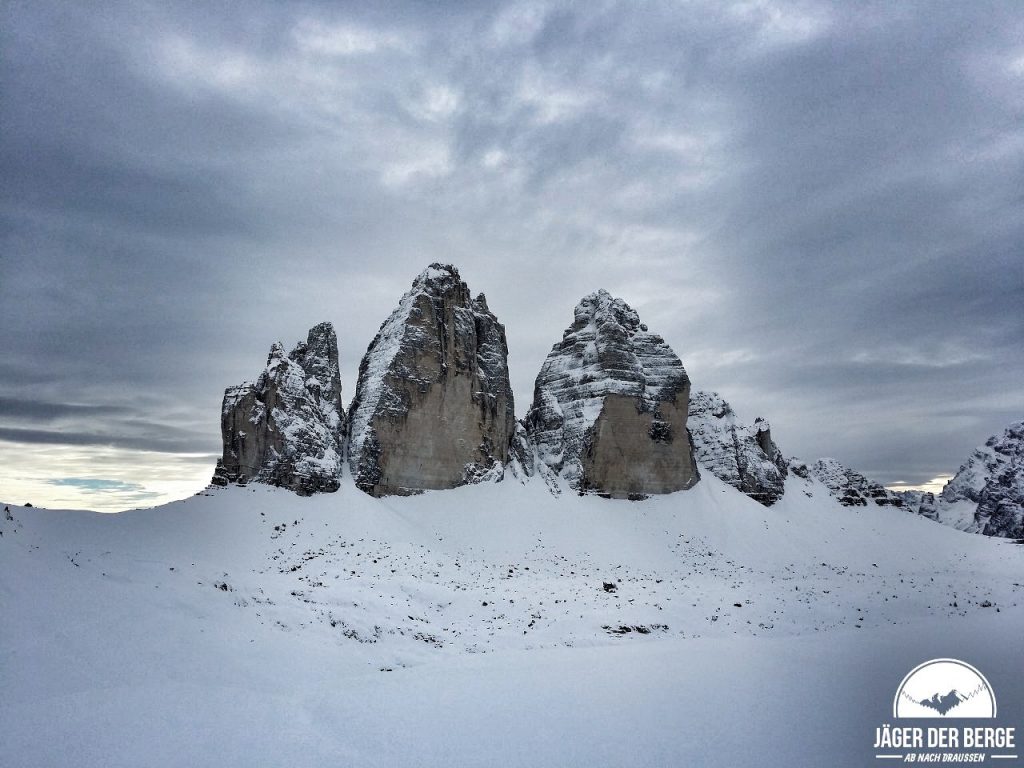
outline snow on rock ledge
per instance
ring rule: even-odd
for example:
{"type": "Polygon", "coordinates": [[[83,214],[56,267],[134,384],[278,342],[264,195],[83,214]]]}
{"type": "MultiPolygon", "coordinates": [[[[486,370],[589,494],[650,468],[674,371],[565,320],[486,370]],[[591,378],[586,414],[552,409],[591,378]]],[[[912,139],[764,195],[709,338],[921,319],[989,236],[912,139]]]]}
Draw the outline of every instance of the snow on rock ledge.
{"type": "Polygon", "coordinates": [[[945,521],[945,510],[966,502],[977,504],[971,529],[986,535],[1013,538],[1024,538],[1024,420],[1009,425],[1001,435],[992,436],[984,445],[977,448],[943,489],[938,501],[940,521],[945,521]]]}
{"type": "Polygon", "coordinates": [[[526,419],[526,427],[538,461],[538,468],[549,481],[561,476],[578,492],[595,492],[617,497],[639,497],[649,494],[667,493],[691,487],[699,478],[687,429],[687,415],[690,381],[680,360],[660,336],[649,332],[630,305],[602,290],[583,298],[576,307],[574,321],[548,355],[537,378],[533,403],[526,419]]]}
{"type": "Polygon", "coordinates": [[[730,405],[715,392],[696,392],[690,398],[688,422],[698,464],[710,471],[717,477],[765,506],[770,506],[784,495],[787,462],[771,438],[770,427],[764,419],[757,418],[752,426],[740,423],[730,405]]]}
{"type": "Polygon", "coordinates": [[[515,430],[514,405],[507,369],[507,346],[504,328],[487,306],[483,293],[474,300],[455,267],[434,263],[418,276],[373,340],[361,362],[356,392],[349,416],[349,461],[357,486],[371,495],[405,494],[422,490],[451,488],[486,477],[500,476],[509,456],[509,446],[515,430]]]}
{"type": "Polygon", "coordinates": [[[907,506],[903,496],[870,480],[862,474],[847,467],[834,458],[822,458],[809,465],[794,459],[790,460],[789,471],[795,476],[806,480],[812,478],[822,483],[843,506],[866,506],[870,503],[880,506],[891,506],[900,508],[907,506]]]}
{"type": "Polygon", "coordinates": [[[307,338],[286,355],[280,342],[272,346],[265,369],[256,382],[228,388],[224,396],[221,421],[223,452],[212,481],[215,485],[244,484],[251,480],[288,488],[304,495],[322,491],[331,492],[338,490],[342,466],[344,413],[342,407],[336,333],[330,323],[321,323],[310,330],[307,338]]]}

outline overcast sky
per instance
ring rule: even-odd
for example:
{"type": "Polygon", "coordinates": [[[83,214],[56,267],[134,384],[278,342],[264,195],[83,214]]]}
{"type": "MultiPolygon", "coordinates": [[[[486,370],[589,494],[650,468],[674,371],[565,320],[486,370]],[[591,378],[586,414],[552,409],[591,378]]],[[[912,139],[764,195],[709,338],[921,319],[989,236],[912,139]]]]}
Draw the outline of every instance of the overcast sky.
{"type": "Polygon", "coordinates": [[[971,449],[1024,412],[1024,5],[1008,3],[411,3],[80,4],[4,2],[0,30],[0,499],[115,510],[187,495],[206,484],[220,448],[219,411],[224,387],[257,376],[275,339],[289,347],[322,319],[338,329],[346,405],[366,346],[418,272],[432,261],[453,262],[506,326],[517,414],[529,407],[534,377],[580,297],[602,286],[630,303],[682,358],[696,389],[717,389],[745,420],[767,416],[783,452],[809,459],[831,455],[887,484],[919,484],[955,471],[971,449]]]}

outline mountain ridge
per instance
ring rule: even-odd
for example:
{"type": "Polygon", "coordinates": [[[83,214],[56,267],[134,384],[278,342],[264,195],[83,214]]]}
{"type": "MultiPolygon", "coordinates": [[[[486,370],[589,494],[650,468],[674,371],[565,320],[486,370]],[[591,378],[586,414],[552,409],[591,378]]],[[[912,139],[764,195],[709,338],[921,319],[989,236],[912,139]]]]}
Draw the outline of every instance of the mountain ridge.
{"type": "Polygon", "coordinates": [[[300,494],[337,491],[344,472],[351,472],[358,488],[372,495],[401,495],[502,479],[508,473],[525,483],[538,474],[551,490],[636,499],[692,488],[706,471],[768,507],[787,493],[787,476],[820,482],[843,507],[889,506],[970,532],[1007,538],[1024,538],[1024,421],[1013,423],[974,452],[940,494],[890,490],[830,458],[809,462],[784,456],[763,417],[745,425],[718,392],[693,391],[683,363],[663,338],[649,331],[631,306],[602,289],[583,297],[574,309],[574,318],[538,372],[532,404],[523,419],[516,421],[504,327],[489,309],[483,293],[474,298],[454,265],[433,263],[419,274],[366,350],[348,413],[342,408],[337,336],[330,322],[319,323],[289,354],[276,342],[257,381],[226,389],[221,420],[223,451],[211,483],[220,486],[254,481],[288,488],[300,494]]]}

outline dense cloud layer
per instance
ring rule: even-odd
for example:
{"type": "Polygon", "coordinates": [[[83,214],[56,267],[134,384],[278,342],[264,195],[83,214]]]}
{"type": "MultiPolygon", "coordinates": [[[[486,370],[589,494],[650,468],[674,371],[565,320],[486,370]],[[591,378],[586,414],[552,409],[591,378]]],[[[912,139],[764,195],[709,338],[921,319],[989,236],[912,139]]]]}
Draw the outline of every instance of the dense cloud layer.
{"type": "Polygon", "coordinates": [[[290,345],[318,320],[332,320],[339,332],[345,404],[352,397],[357,363],[382,320],[418,272],[431,261],[454,262],[507,326],[512,380],[520,410],[531,400],[533,378],[580,296],[602,286],[629,301],[681,356],[697,389],[718,389],[746,419],[767,414],[782,450],[810,458],[831,454],[880,481],[918,483],[954,470],[972,447],[1024,413],[1024,44],[1024,14],[1018,4],[751,3],[726,5],[518,3],[498,8],[456,4],[268,4],[230,13],[198,4],[6,4],[0,26],[0,310],[4,343],[0,363],[0,495],[98,488],[115,498],[118,485],[51,484],[76,477],[146,485],[151,474],[90,464],[90,451],[149,449],[201,485],[195,461],[214,462],[222,387],[257,374],[272,340],[290,345]]]}

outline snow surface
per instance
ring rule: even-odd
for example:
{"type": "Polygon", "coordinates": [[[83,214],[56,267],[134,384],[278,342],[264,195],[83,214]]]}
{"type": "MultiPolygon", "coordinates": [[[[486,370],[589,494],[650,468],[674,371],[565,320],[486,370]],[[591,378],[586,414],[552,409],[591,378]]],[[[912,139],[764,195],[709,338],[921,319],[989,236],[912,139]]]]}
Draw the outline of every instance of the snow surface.
{"type": "Polygon", "coordinates": [[[483,484],[411,497],[370,498],[346,481],[339,492],[305,498],[268,486],[229,487],[155,509],[112,515],[11,507],[12,520],[0,517],[0,735],[4,766],[541,765],[870,765],[874,728],[889,721],[892,696],[903,675],[921,661],[940,656],[963,657],[991,679],[1008,725],[1024,725],[1024,548],[1010,541],[966,534],[892,507],[841,507],[817,480],[795,482],[777,504],[767,509],[707,473],[694,489],[637,503],[549,493],[543,482],[483,484]]]}

